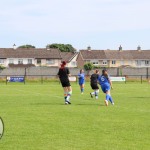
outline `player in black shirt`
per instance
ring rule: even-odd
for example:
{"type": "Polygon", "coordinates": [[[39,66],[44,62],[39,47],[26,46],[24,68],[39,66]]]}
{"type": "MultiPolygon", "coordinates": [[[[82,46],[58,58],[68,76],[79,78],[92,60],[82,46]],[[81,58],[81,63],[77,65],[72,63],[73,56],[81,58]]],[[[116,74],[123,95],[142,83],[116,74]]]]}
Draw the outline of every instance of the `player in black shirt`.
{"type": "Polygon", "coordinates": [[[91,88],[95,91],[90,93],[92,99],[94,94],[95,96],[95,98],[98,99],[99,88],[98,84],[99,72],[100,71],[96,70],[95,69],[94,74],[92,74],[90,78],[90,82],[91,88]]]}
{"type": "Polygon", "coordinates": [[[61,64],[61,68],[60,66],[57,76],[58,74],[61,83],[64,90],[64,94],[65,104],[71,104],[70,99],[70,98],[72,94],[72,88],[70,84],[69,78],[70,74],[69,70],[66,66],[65,68],[66,64],[66,63],[64,60],[61,64]]]}

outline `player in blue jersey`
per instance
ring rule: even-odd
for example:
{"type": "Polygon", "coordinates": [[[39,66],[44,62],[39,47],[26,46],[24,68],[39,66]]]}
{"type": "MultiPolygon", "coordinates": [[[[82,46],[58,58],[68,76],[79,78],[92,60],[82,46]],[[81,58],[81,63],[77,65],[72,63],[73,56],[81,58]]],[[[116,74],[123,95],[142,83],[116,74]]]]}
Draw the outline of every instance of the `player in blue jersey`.
{"type": "Polygon", "coordinates": [[[83,94],[84,90],[85,76],[84,71],[85,70],[81,69],[79,74],[78,75],[79,86],[80,85],[81,94],[83,94]]]}
{"type": "Polygon", "coordinates": [[[99,74],[99,70],[95,70],[93,74],[92,74],[90,78],[90,82],[91,88],[95,91],[90,93],[92,99],[94,95],[96,99],[98,99],[99,89],[98,82],[99,74]]]}
{"type": "Polygon", "coordinates": [[[112,83],[110,79],[110,78],[106,69],[103,69],[102,71],[102,75],[100,75],[98,79],[102,90],[106,95],[105,103],[107,107],[108,105],[108,101],[110,101],[113,106],[114,104],[114,103],[110,93],[110,89],[114,87],[112,87],[112,83]]]}

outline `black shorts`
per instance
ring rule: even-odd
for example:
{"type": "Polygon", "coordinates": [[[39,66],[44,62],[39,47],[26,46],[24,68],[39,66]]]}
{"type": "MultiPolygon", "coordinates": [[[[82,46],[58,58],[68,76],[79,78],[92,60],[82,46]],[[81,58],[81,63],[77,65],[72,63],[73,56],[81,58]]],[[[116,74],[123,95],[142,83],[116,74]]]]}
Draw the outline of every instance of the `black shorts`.
{"type": "Polygon", "coordinates": [[[98,84],[91,84],[91,88],[94,90],[99,89],[99,88],[98,84]]]}
{"type": "Polygon", "coordinates": [[[61,81],[62,87],[67,87],[71,86],[69,81],[61,81]]]}

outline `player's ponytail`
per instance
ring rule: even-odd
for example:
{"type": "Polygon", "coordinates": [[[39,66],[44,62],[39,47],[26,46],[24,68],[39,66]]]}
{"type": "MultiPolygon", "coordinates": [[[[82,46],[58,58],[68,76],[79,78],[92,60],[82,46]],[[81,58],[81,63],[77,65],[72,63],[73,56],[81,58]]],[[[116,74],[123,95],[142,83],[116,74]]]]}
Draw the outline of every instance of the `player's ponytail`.
{"type": "Polygon", "coordinates": [[[63,71],[66,65],[66,61],[62,61],[61,65],[61,69],[63,69],[63,71]]]}
{"type": "Polygon", "coordinates": [[[103,69],[102,71],[102,75],[106,77],[107,78],[108,78],[107,69],[103,69]]]}
{"type": "Polygon", "coordinates": [[[102,75],[105,75],[105,70],[102,70],[102,75]]]}

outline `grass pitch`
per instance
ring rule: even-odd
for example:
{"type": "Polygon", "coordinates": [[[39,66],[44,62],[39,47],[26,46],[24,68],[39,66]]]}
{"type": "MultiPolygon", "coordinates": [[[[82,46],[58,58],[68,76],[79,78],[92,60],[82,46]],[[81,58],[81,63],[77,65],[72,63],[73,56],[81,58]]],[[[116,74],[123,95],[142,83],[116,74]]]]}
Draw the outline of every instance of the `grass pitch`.
{"type": "Polygon", "coordinates": [[[0,85],[0,115],[3,119],[5,126],[5,130],[3,138],[0,141],[0,149],[3,150],[149,150],[150,148],[150,85],[145,83],[144,84],[136,83],[120,84],[114,83],[114,90],[112,90],[112,95],[115,102],[115,106],[109,105],[107,108],[104,104],[105,95],[100,90],[99,100],[92,99],[89,94],[92,90],[87,82],[85,88],[85,93],[81,96],[78,84],[72,84],[73,90],[71,105],[64,105],[63,92],[61,85],[57,83],[50,83],[45,85],[32,84],[22,85],[18,84],[0,85]]]}

